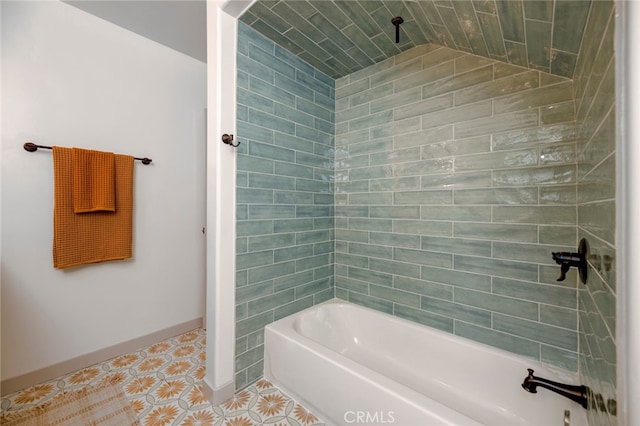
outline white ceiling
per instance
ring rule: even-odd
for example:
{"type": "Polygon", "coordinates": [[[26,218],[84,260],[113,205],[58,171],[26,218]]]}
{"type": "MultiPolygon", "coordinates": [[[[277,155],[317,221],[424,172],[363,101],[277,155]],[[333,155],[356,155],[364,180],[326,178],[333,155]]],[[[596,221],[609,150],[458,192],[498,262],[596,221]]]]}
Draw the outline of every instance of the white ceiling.
{"type": "Polygon", "coordinates": [[[206,63],[206,0],[70,0],[65,2],[80,9],[190,56],[206,63]]]}

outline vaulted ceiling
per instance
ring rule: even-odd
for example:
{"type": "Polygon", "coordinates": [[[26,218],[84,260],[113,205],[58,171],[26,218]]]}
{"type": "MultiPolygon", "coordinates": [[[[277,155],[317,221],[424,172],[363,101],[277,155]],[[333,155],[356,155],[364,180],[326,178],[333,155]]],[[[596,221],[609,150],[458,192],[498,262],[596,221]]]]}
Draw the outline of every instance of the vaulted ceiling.
{"type": "Polygon", "coordinates": [[[572,78],[591,2],[590,0],[258,0],[240,19],[280,45],[334,78],[342,77],[421,44],[432,43],[497,60],[562,76],[572,78]],[[400,26],[399,43],[395,43],[395,28],[390,19],[401,16],[404,21],[400,26]]]}

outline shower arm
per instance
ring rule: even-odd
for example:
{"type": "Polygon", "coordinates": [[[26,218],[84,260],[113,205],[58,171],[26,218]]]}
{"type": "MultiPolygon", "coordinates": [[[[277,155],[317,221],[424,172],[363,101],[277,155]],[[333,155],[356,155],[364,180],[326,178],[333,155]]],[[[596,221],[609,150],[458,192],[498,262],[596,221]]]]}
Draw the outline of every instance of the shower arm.
{"type": "Polygon", "coordinates": [[[399,43],[400,31],[400,26],[404,21],[402,17],[398,16],[391,19],[391,23],[395,26],[395,43],[399,43]]]}

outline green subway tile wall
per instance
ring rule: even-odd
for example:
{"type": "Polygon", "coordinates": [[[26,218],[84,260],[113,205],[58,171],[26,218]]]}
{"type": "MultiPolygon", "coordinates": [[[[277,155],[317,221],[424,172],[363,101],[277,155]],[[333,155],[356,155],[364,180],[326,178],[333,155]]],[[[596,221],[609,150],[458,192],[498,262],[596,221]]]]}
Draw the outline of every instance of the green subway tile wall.
{"type": "Polygon", "coordinates": [[[236,348],[236,387],[241,388],[263,375],[263,331],[266,324],[310,306],[334,297],[334,219],[333,182],[335,101],[334,80],[328,77],[247,26],[240,23],[238,33],[237,140],[242,143],[238,149],[237,209],[236,348]]]}
{"type": "MultiPolygon", "coordinates": [[[[564,283],[555,281],[560,272],[551,257],[551,251],[576,251],[576,184],[578,177],[572,81],[434,45],[418,46],[336,81],[336,122],[335,203],[336,227],[335,278],[336,296],[574,371],[578,371],[577,289],[574,271],[564,283]]],[[[524,37],[521,21],[507,28],[512,34],[524,37]]],[[[503,12],[523,16],[516,1],[503,12]]],[[[480,25],[491,26],[493,22],[480,20],[480,25]]],[[[488,47],[499,55],[498,45],[488,47]]]]}
{"type": "MultiPolygon", "coordinates": [[[[614,46],[615,16],[614,3],[610,1],[592,2],[587,21],[587,27],[576,66],[575,87],[575,106],[577,122],[577,189],[578,238],[587,238],[592,256],[589,278],[586,286],[579,286],[580,370],[583,382],[605,401],[616,398],[616,287],[615,194],[616,180],[615,163],[616,113],[615,109],[614,46]]],[[[606,404],[601,408],[589,409],[589,420],[591,425],[613,425],[617,424],[615,415],[607,410],[606,404]]]]}
{"type": "MultiPolygon", "coordinates": [[[[261,374],[264,325],[334,296],[580,373],[585,383],[606,399],[615,398],[616,360],[615,203],[614,11],[613,1],[552,1],[404,2],[424,31],[441,34],[440,42],[457,50],[436,44],[392,45],[380,31],[381,7],[388,8],[395,2],[311,2],[259,1],[243,19],[280,46],[243,24],[239,25],[238,119],[237,250],[237,388],[244,387],[261,374]],[[593,255],[588,286],[579,285],[573,269],[564,282],[558,282],[559,269],[550,256],[551,251],[574,251],[581,237],[588,237],[593,255]],[[331,40],[327,32],[326,17],[349,37],[331,40]],[[328,66],[344,77],[335,80],[319,70],[328,66]],[[584,33],[569,30],[569,23],[587,28],[584,33]],[[462,28],[455,26],[455,15],[466,17],[462,28]],[[359,17],[356,25],[345,18],[359,17]]],[[[592,408],[589,424],[617,424],[614,415],[592,408]]],[[[409,25],[402,34],[417,36],[409,25]]]]}

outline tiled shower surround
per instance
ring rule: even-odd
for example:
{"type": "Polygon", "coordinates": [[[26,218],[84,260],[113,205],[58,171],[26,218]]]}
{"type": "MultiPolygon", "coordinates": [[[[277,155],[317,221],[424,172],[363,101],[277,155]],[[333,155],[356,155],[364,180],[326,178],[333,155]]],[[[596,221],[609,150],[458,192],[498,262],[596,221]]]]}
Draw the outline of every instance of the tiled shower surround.
{"type": "Polygon", "coordinates": [[[241,388],[263,375],[263,329],[266,324],[312,305],[334,297],[334,208],[333,204],[334,118],[334,81],[245,25],[239,24],[238,47],[238,106],[237,137],[241,144],[238,150],[237,200],[236,357],[236,387],[241,388]]]}
{"type": "Polygon", "coordinates": [[[558,283],[559,269],[551,257],[551,251],[576,251],[576,143],[571,80],[432,45],[424,45],[336,81],[336,296],[568,369],[577,371],[577,296],[575,274],[558,283]]]}
{"type": "Polygon", "coordinates": [[[572,81],[434,45],[423,45],[336,81],[336,296],[571,370],[577,370],[577,293],[574,273],[558,283],[559,269],[551,257],[551,251],[576,251],[576,150],[572,81]]]}
{"type": "MultiPolygon", "coordinates": [[[[331,297],[338,297],[574,371],[580,369],[586,383],[606,399],[615,397],[615,266],[604,267],[604,259],[615,259],[613,232],[614,204],[613,44],[612,2],[593,2],[586,24],[593,27],[579,52],[576,81],[434,45],[421,45],[335,81],[335,101],[332,81],[241,23],[239,43],[238,136],[243,142],[238,158],[238,258],[237,387],[244,387],[262,372],[262,328],[271,321],[331,297]],[[578,239],[586,235],[603,262],[600,273],[592,275],[589,286],[578,285],[574,269],[559,283],[560,268],[552,261],[551,251],[576,251],[578,239]]],[[[613,424],[616,419],[593,409],[592,416],[603,416],[613,424]]]]}
{"type": "Polygon", "coordinates": [[[598,404],[598,410],[589,410],[590,425],[616,425],[615,407],[607,402],[615,398],[616,392],[616,252],[615,248],[616,210],[615,202],[616,180],[615,137],[616,139],[614,34],[615,26],[615,14],[613,2],[602,2],[593,2],[580,55],[578,59],[575,78],[578,163],[577,207],[578,211],[578,238],[585,238],[589,241],[592,257],[587,285],[579,284],[580,371],[584,384],[602,396],[602,405],[598,404]]]}

